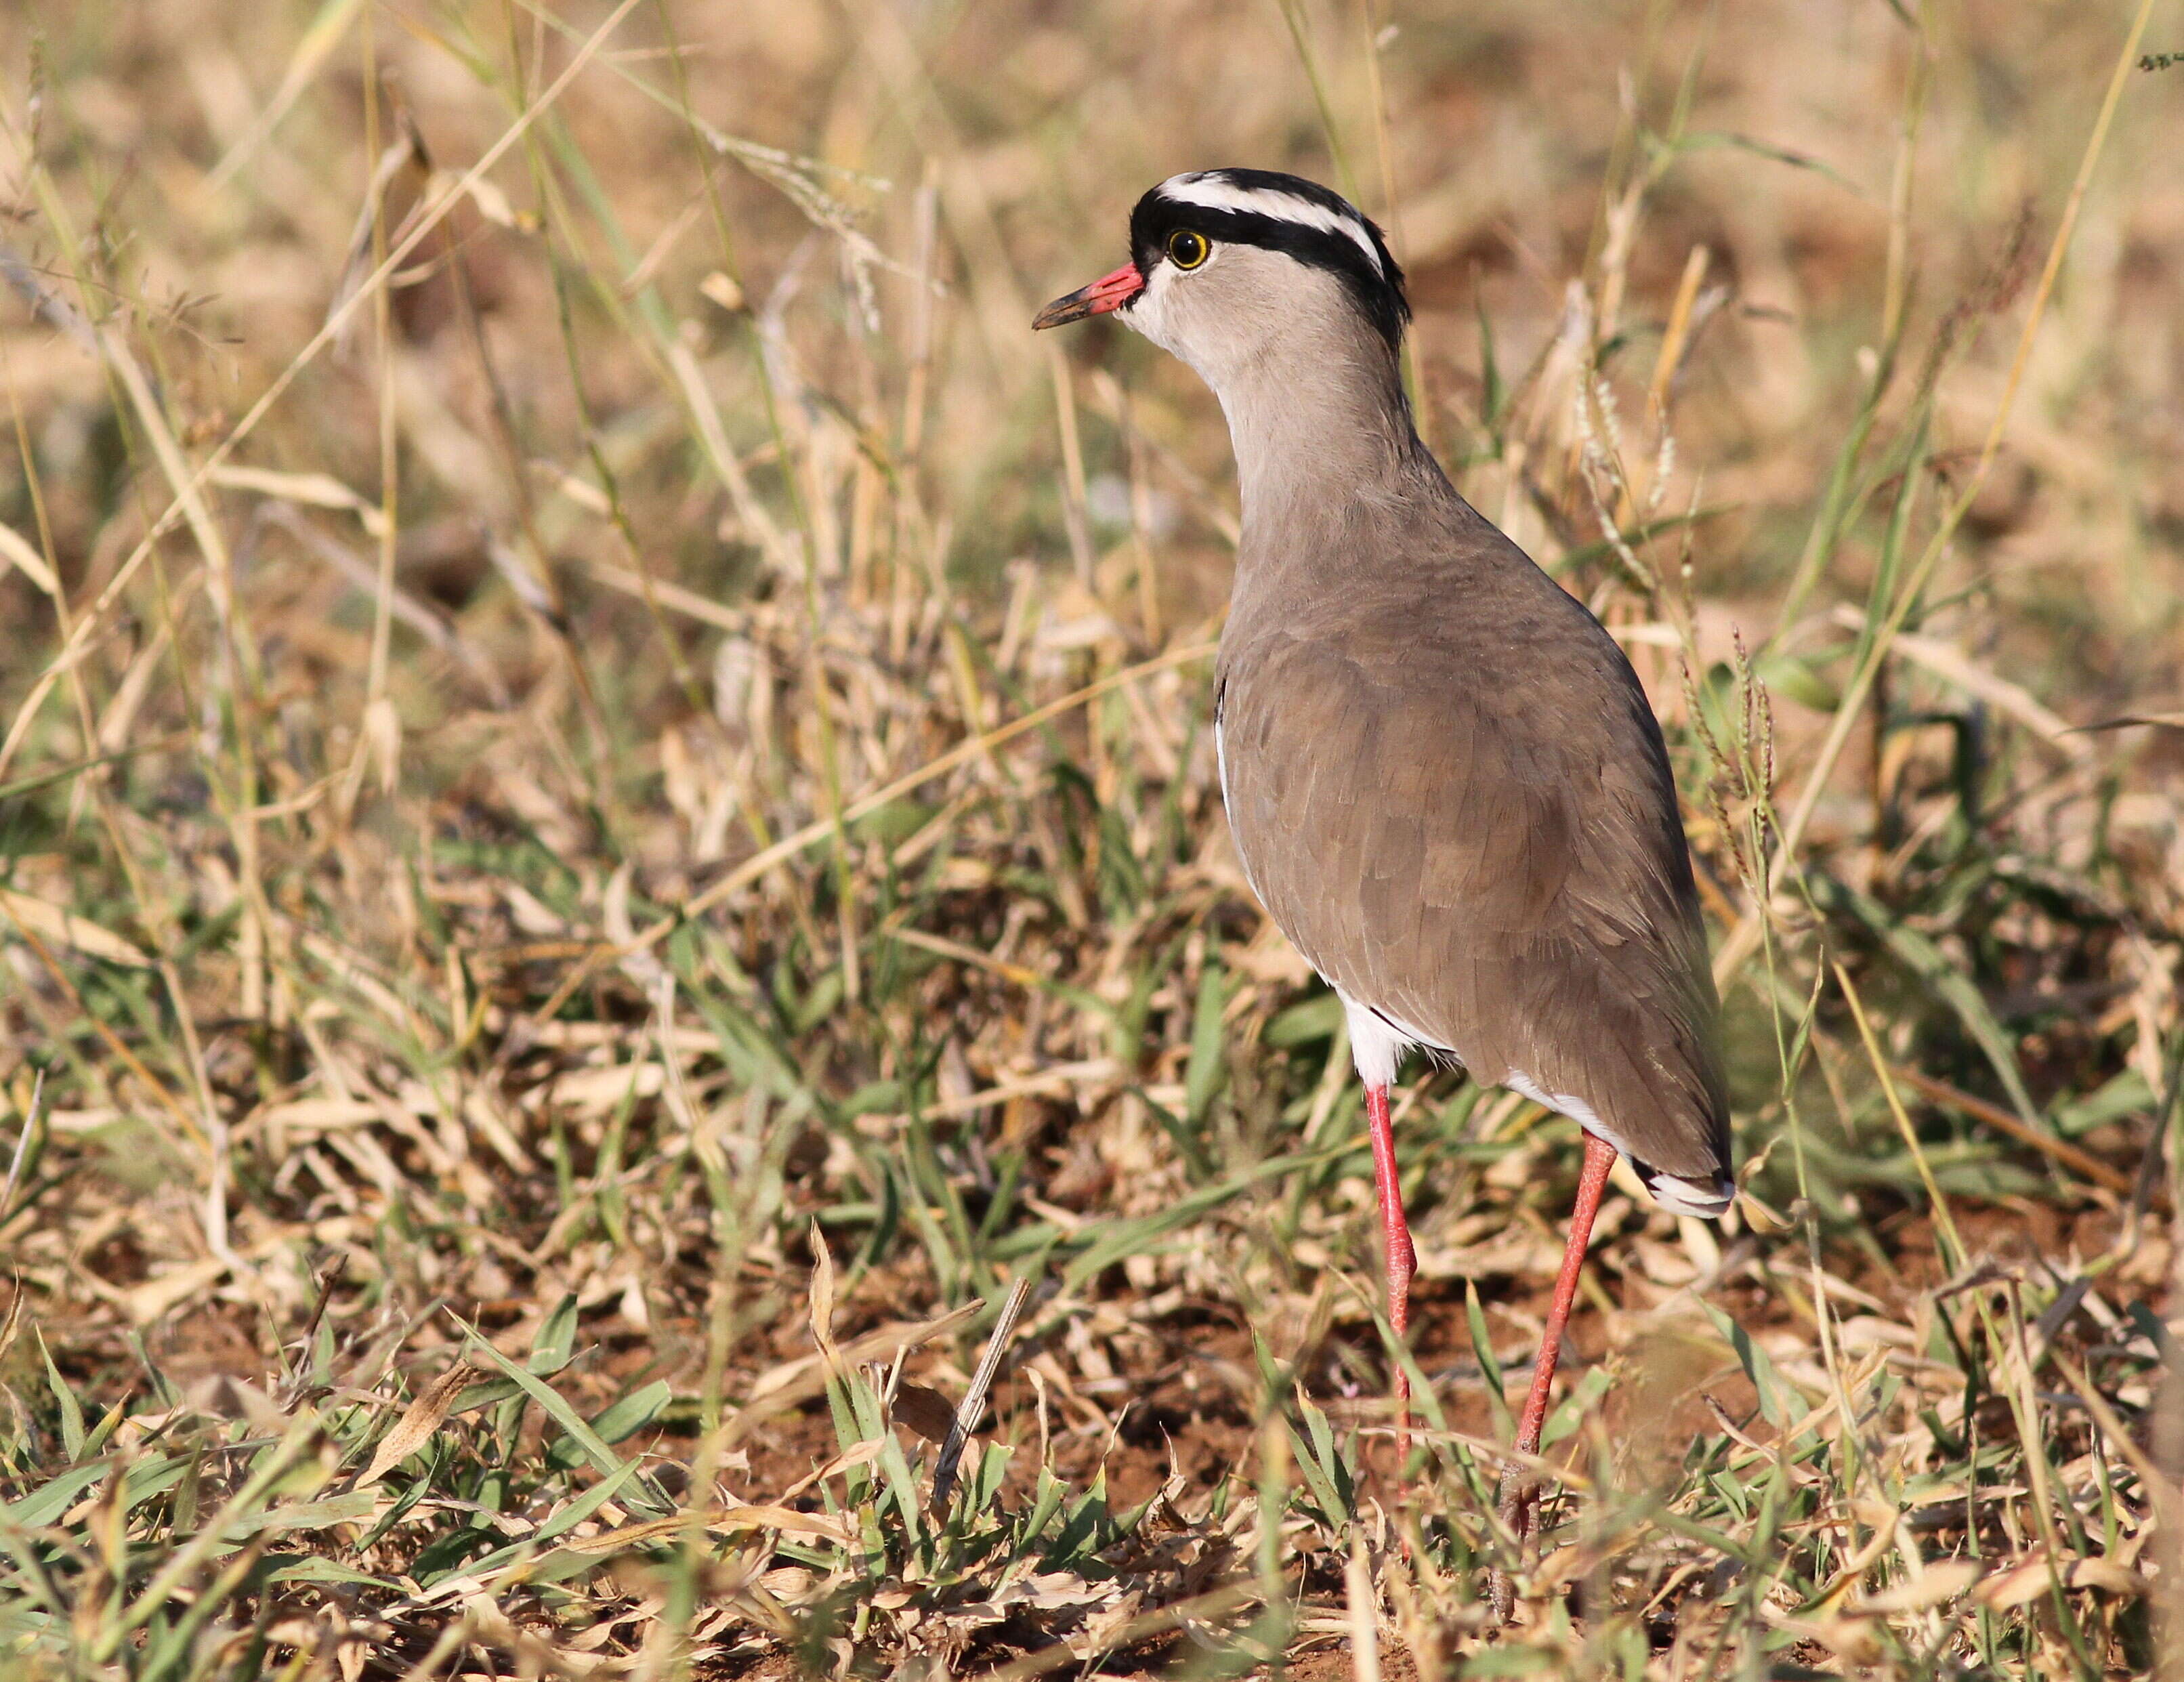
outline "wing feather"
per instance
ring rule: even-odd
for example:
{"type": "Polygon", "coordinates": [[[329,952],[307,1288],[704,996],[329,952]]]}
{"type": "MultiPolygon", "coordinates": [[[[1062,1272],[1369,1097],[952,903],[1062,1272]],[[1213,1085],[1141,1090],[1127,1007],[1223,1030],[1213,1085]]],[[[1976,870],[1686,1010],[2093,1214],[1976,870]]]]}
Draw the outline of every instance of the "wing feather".
{"type": "Polygon", "coordinates": [[[1727,1168],[1727,1109],[1703,934],[1664,746],[1641,689],[1618,649],[1584,608],[1536,573],[1551,596],[1501,604],[1490,636],[1446,615],[1423,622],[1417,606],[1355,594],[1306,622],[1264,623],[1224,646],[1222,705],[1225,791],[1240,855],[1267,909],[1316,969],[1346,994],[1433,1037],[1490,1083],[1517,1079],[1583,1100],[1635,1156],[1667,1174],[1704,1179],[1727,1168]]]}

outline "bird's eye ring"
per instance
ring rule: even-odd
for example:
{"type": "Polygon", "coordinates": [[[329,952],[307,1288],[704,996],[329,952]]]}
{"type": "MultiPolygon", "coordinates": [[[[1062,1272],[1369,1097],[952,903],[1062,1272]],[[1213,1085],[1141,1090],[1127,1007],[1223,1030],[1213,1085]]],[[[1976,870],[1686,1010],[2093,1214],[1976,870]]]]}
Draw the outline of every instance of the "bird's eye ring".
{"type": "Polygon", "coordinates": [[[1193,230],[1179,229],[1171,233],[1167,242],[1167,254],[1178,269],[1190,270],[1201,265],[1210,254],[1210,244],[1204,236],[1193,230]]]}

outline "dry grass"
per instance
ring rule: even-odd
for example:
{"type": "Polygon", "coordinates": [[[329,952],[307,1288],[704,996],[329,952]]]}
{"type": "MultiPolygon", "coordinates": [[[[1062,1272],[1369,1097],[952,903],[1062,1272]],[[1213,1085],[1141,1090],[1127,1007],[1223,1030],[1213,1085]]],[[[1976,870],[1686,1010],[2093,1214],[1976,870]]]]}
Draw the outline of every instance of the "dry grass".
{"type": "Polygon", "coordinates": [[[2172,161],[2184,87],[2130,8],[1279,4],[504,3],[36,4],[0,16],[1,365],[13,427],[0,476],[0,1635],[10,1674],[53,1677],[1243,1674],[2096,1678],[2156,1669],[2184,1429],[2171,1407],[2184,930],[2184,198],[2172,161]],[[1227,847],[1204,727],[1234,518],[1218,411],[1187,374],[1118,332],[1034,342],[1032,307],[1115,262],[1129,199],[1171,170],[1229,161],[1343,179],[1393,227],[1414,280],[1423,415],[1463,487],[1627,638],[1667,723],[1721,947],[1747,1197],[1719,1229],[1611,1190],[1549,1451],[1565,1487],[1509,1631],[1486,1627],[1479,1585],[1513,1555],[1487,1500],[1556,1254],[1577,1135],[1513,1096],[1417,1072],[1398,1111],[1424,1267],[1413,1357],[1434,1420],[1410,1500],[1395,1496],[1366,1151],[1337,1011],[1253,905],[1227,847]],[[949,1499],[928,1504],[933,1460],[1014,1281],[1029,1292],[949,1499]]]}

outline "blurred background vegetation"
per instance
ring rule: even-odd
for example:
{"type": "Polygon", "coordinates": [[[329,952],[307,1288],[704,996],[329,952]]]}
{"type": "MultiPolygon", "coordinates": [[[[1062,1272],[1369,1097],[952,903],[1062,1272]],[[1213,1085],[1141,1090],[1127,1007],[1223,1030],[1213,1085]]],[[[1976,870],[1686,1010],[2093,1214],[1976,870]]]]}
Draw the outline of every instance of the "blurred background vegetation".
{"type": "Polygon", "coordinates": [[[1424,0],[320,0],[27,2],[0,13],[0,1651],[39,1677],[1146,1674],[2081,1677],[2150,1674],[2160,1661],[2184,1433],[2173,1315],[2184,870],[2184,87],[2170,12],[2109,3],[1471,3],[1424,0]],[[1112,324],[1034,341],[1034,307],[1114,265],[1135,196],[1173,171],[1235,163],[1334,183],[1385,225],[1411,278],[1419,421],[1464,491],[1617,630],[1669,729],[1729,1005],[1745,1199],[1721,1228],[1675,1222],[1618,1177],[1602,1221],[1549,1450],[1566,1479],[1540,1548],[1519,1560],[1488,1501],[1558,1250],[1578,1133],[1516,1096],[1414,1068],[1397,1117],[1424,1267],[1411,1359],[1433,1423],[1403,1495],[1388,1429],[1368,1165],[1338,1010],[1253,904],[1227,842],[1206,725],[1236,522],[1226,430],[1193,376],[1112,324]],[[1490,1628],[1479,1583],[1494,1563],[1519,1570],[1518,1624],[1490,1628]],[[933,1464],[958,1413],[971,1444],[938,1495],[933,1464]]]}

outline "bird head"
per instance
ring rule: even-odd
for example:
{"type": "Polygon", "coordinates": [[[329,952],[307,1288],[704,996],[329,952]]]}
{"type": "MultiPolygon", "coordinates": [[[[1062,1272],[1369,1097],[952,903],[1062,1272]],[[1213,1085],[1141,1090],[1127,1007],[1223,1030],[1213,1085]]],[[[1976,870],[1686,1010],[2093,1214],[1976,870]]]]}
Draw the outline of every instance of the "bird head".
{"type": "Polygon", "coordinates": [[[1298,176],[1256,170],[1224,169],[1176,175],[1145,192],[1131,213],[1131,260],[1097,281],[1048,304],[1032,324],[1039,330],[1110,312],[1190,365],[1218,390],[1245,369],[1288,359],[1282,350],[1309,356],[1340,355],[1345,340],[1395,356],[1410,314],[1401,274],[1379,228],[1339,193],[1298,176]]]}

